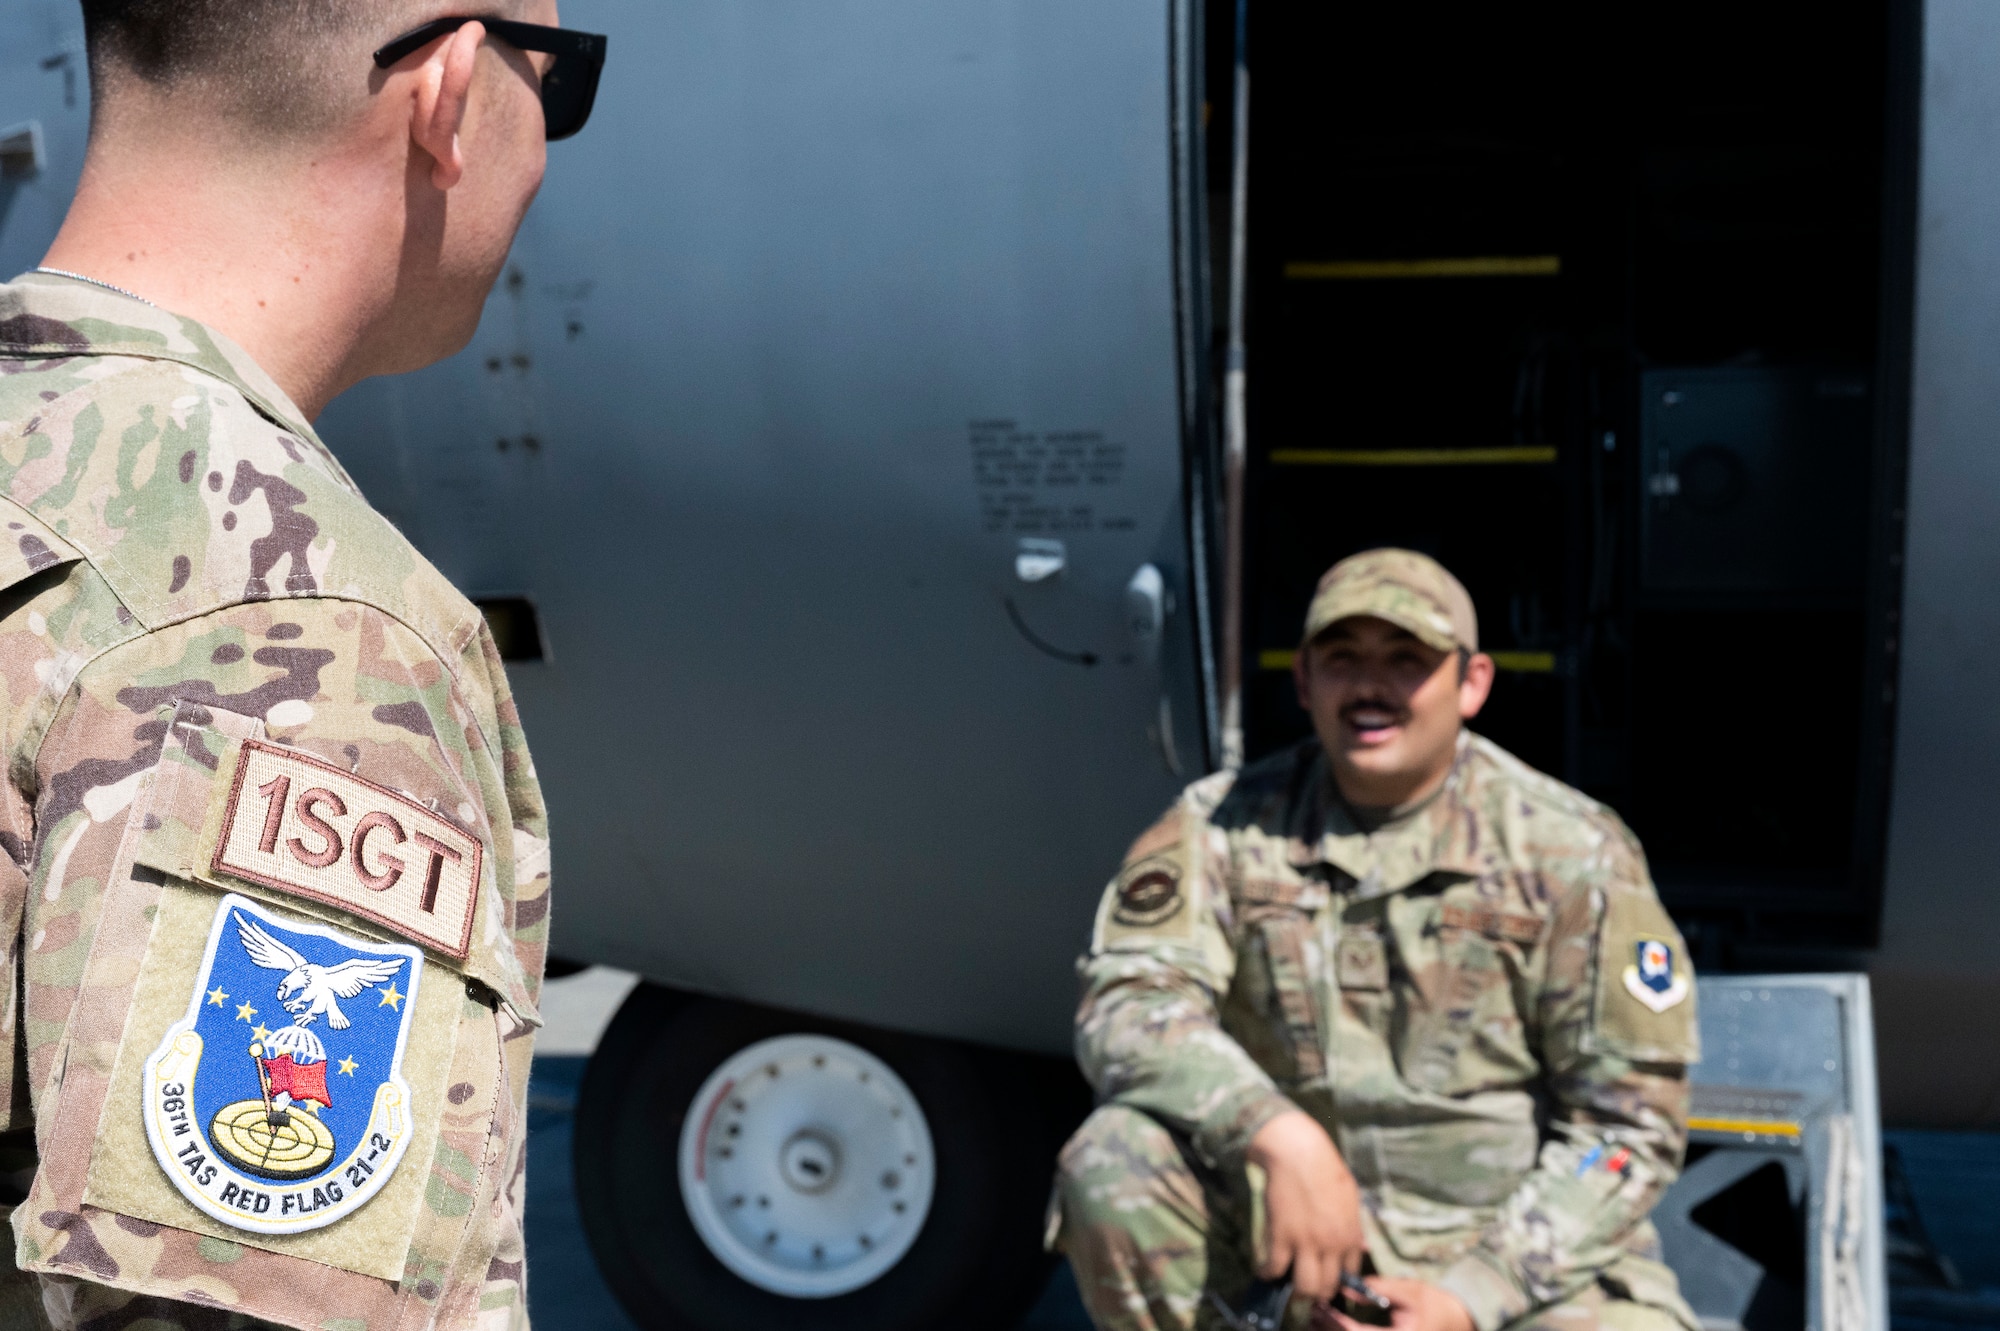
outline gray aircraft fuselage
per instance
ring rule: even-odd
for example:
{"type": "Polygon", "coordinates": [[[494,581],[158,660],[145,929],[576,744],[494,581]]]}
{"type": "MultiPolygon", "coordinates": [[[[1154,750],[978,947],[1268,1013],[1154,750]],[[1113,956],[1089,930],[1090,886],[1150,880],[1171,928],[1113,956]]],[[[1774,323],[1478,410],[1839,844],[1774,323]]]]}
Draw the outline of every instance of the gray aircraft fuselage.
{"type": "MultiPolygon", "coordinates": [[[[318,425],[369,495],[470,596],[532,603],[542,656],[509,669],[551,808],[556,870],[553,952],[634,970],[660,983],[910,1031],[1056,1054],[1069,1048],[1074,959],[1122,848],[1215,759],[1208,410],[1199,391],[1208,332],[1192,22],[1182,4],[935,3],[571,0],[564,23],[612,34],[610,60],[589,130],[551,149],[549,175],[471,347],[431,370],[356,387],[318,425]]],[[[1974,1125],[1999,1119],[2000,896],[1986,882],[2000,850],[2000,591],[2000,202],[1999,18],[1967,0],[1926,7],[1903,653],[1882,945],[1871,954],[1885,1099],[1901,1120],[1974,1125]]],[[[34,123],[41,157],[0,177],[0,268],[37,263],[73,190],[86,139],[88,95],[74,0],[0,0],[0,132],[34,123]]],[[[1736,720],[1719,761],[1756,751],[1755,710],[1736,720]]]]}

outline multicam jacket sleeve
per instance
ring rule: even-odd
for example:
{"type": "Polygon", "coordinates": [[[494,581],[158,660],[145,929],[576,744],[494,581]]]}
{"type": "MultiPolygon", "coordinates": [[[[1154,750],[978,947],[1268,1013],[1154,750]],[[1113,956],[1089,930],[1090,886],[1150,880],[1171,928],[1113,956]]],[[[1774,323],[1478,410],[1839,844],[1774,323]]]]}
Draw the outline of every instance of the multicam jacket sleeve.
{"type": "Polygon", "coordinates": [[[1230,788],[1228,773],[1198,783],[1134,844],[1102,900],[1090,952],[1079,965],[1084,988],[1075,1042],[1079,1063],[1101,1099],[1143,1110],[1184,1135],[1207,1162],[1218,1167],[1239,1161],[1249,1141],[1266,1122],[1293,1106],[1270,1076],[1222,1026],[1218,1010],[1236,972],[1225,840],[1206,818],[1230,788]]]}
{"type": "MultiPolygon", "coordinates": [[[[494,1325],[525,1324],[518,1288],[525,1133],[508,1128],[522,1116],[531,1030],[510,1005],[530,1014],[540,971],[540,928],[522,919],[547,889],[539,800],[530,787],[509,788],[511,702],[502,690],[484,699],[484,652],[471,645],[456,674],[477,671],[477,688],[468,694],[417,637],[370,607],[332,600],[290,598],[234,607],[128,640],[82,669],[57,706],[33,769],[35,830],[25,926],[25,1037],[44,1165],[32,1198],[14,1217],[25,1261],[60,1285],[78,1313],[141,1309],[173,1326],[181,1309],[166,1302],[196,1287],[243,1311],[288,1325],[284,1299],[263,1296],[296,1280],[300,1260],[153,1225],[143,1227],[54,1200],[90,1156],[63,1145],[64,1103],[79,1098],[86,1073],[108,1075],[120,1055],[121,1028],[92,1025],[91,964],[103,970],[101,922],[109,875],[173,717],[227,714],[260,719],[273,741],[411,792],[472,829],[496,856],[497,913],[483,910],[469,973],[484,979],[504,1008],[497,1022],[471,1000],[462,1021],[501,1032],[499,1058],[453,1070],[455,1090],[431,1160],[405,1166],[429,1172],[425,1212],[411,1236],[402,1286],[347,1279],[377,1296],[360,1321],[387,1320],[402,1302],[422,1304],[445,1325],[469,1325],[487,1307],[494,1325]],[[65,1275],[104,1281],[66,1286],[65,1275]]],[[[30,678],[60,670],[60,641],[88,623],[94,576],[81,571],[30,602],[0,637],[0,664],[30,678]]]]}
{"type": "MultiPolygon", "coordinates": [[[[0,1307],[33,1281],[60,1324],[192,1326],[252,1318],[293,1327],[526,1326],[521,1224],[526,1084],[547,931],[549,863],[543,807],[510,692],[482,616],[367,503],[285,394],[237,348],[200,324],[64,277],[37,276],[0,287],[0,744],[9,762],[0,791],[0,918],[18,960],[0,1033],[16,1053],[9,1123],[32,1114],[40,1160],[27,1201],[13,1208],[16,1275],[0,1281],[0,1307]],[[329,898],[221,871],[210,815],[239,800],[221,774],[251,740],[330,770],[480,846],[473,899],[455,946],[425,941],[429,981],[378,1000],[409,1017],[405,1073],[424,1133],[400,1166],[371,1172],[421,1199],[410,1207],[361,1206],[332,1227],[268,1233],[196,1209],[148,1147],[138,1069],[155,1046],[131,1032],[176,1019],[201,956],[168,926],[189,903],[213,920],[225,893],[244,893],[290,919],[380,944],[382,912],[349,916],[329,898]]],[[[375,892],[392,882],[361,864],[360,832],[350,829],[350,855],[299,852],[301,865],[347,865],[375,892]]],[[[324,1073],[346,1105],[356,1068],[389,1085],[375,1062],[324,1073]]]]}
{"type": "MultiPolygon", "coordinates": [[[[1678,1172],[1686,1138],[1687,1066],[1696,1056],[1692,989],[1667,993],[1672,1003],[1658,1010],[1637,992],[1636,958],[1649,942],[1674,959],[1673,984],[1692,987],[1681,943],[1633,849],[1617,855],[1609,878],[1587,877],[1570,887],[1549,925],[1545,979],[1528,1015],[1538,1032],[1544,1082],[1553,1105],[1537,1161],[1469,1251],[1437,1281],[1467,1305],[1480,1331],[1495,1328],[1565,1298],[1609,1272],[1620,1258],[1654,1243],[1644,1220],[1678,1172]]],[[[1621,1291],[1644,1299],[1651,1291],[1621,1291]]]]}

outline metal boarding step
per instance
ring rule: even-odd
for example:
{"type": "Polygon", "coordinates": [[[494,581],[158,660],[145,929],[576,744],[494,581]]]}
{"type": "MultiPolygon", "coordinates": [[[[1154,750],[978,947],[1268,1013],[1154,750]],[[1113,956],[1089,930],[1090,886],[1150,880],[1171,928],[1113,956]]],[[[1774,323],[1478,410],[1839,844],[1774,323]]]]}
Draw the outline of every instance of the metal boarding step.
{"type": "Polygon", "coordinates": [[[1694,1069],[1688,1166],[1654,1211],[1667,1260],[1679,1276],[1684,1296],[1712,1331],[1888,1331],[1882,1200],[1882,1160],[1869,987],[1864,974],[1705,977],[1698,982],[1703,1060],[1694,1069]]]}

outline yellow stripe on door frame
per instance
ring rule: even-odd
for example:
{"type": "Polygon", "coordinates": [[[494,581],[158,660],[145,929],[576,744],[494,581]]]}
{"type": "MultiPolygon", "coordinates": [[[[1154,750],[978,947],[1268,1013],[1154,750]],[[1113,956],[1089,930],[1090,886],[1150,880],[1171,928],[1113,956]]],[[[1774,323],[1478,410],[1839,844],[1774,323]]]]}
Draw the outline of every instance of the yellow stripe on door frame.
{"type": "MultiPolygon", "coordinates": [[[[1519,673],[1554,673],[1557,664],[1555,653],[1546,652],[1494,651],[1489,653],[1499,669],[1519,673]]],[[[1291,671],[1296,653],[1294,649],[1267,649],[1259,652],[1259,667],[1268,671],[1291,671]]]]}
{"type": "Polygon", "coordinates": [[[1360,449],[1318,449],[1288,448],[1272,450],[1268,458],[1275,466],[1302,465],[1368,467],[1403,466],[1532,465],[1555,463],[1558,455],[1554,445],[1452,448],[1360,449]]]}
{"type": "Polygon", "coordinates": [[[1284,264],[1284,277],[1295,280],[1378,280],[1509,277],[1555,277],[1561,274],[1561,260],[1559,255],[1530,255],[1526,256],[1480,256],[1393,260],[1292,261],[1284,264]]]}

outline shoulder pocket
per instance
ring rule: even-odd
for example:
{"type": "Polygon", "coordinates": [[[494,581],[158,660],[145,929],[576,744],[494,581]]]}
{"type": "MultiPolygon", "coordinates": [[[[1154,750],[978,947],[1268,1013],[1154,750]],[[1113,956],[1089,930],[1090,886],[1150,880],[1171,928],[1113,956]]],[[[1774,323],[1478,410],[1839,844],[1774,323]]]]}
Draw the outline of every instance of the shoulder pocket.
{"type": "MultiPolygon", "coordinates": [[[[427,1321],[447,1307],[469,1324],[475,1314],[508,1161],[519,1134],[508,1040],[527,1032],[479,973],[496,965],[474,929],[455,958],[452,934],[396,914],[393,904],[347,911],[340,884],[291,874],[233,875],[231,818],[261,811],[250,843],[293,847],[303,868],[332,871],[339,856],[390,888],[384,852],[430,840],[466,851],[414,814],[402,824],[405,842],[362,828],[376,797],[330,777],[309,789],[333,798],[245,801],[235,780],[263,751],[258,720],[181,703],[118,857],[40,1130],[41,1161],[29,1203],[20,1208],[23,1267],[176,1298],[199,1286],[230,1310],[297,1327],[338,1316],[370,1330],[427,1321]]],[[[415,904],[455,901],[450,882],[413,854],[404,861],[415,904]]],[[[275,775],[248,767],[267,786],[275,775]]]]}
{"type": "Polygon", "coordinates": [[[1102,898],[1093,930],[1092,951],[1149,949],[1159,944],[1188,942],[1196,937],[1199,917],[1204,906],[1199,824],[1192,830],[1186,804],[1178,801],[1163,817],[1138,838],[1102,898]]]}
{"type": "Polygon", "coordinates": [[[1602,913],[1597,933],[1592,1017],[1584,1047],[1641,1062],[1687,1065],[1699,1060],[1694,974],[1682,938],[1651,888],[1613,886],[1602,893],[1602,913]]]}

